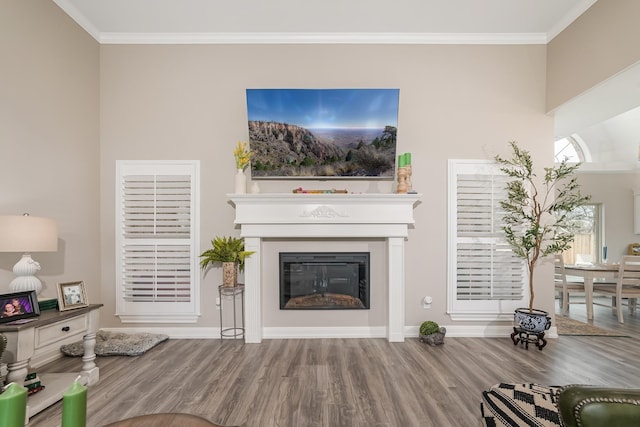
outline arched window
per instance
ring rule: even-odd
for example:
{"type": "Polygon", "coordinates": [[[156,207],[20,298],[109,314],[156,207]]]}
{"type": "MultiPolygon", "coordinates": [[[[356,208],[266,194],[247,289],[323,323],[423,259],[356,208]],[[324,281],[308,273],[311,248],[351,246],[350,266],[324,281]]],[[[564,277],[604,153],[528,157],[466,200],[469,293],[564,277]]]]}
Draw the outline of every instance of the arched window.
{"type": "Polygon", "coordinates": [[[556,140],[554,150],[555,162],[559,163],[566,158],[569,163],[586,162],[590,161],[590,154],[583,141],[579,136],[574,134],[575,135],[556,140]]]}

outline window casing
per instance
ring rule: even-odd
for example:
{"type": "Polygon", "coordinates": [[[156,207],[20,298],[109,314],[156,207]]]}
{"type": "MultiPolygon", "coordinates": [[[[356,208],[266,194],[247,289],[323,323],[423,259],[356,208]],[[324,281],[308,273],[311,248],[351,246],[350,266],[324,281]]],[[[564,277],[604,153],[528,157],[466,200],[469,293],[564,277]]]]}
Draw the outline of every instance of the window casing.
{"type": "Polygon", "coordinates": [[[556,164],[566,159],[569,163],[588,162],[592,162],[591,155],[586,144],[579,135],[575,134],[570,136],[554,141],[554,157],[556,164]]]}
{"type": "Polygon", "coordinates": [[[502,173],[494,162],[477,160],[449,160],[449,206],[448,311],[453,320],[484,320],[511,319],[516,308],[521,307],[527,297],[526,284],[527,274],[523,260],[514,256],[511,248],[504,238],[502,230],[502,213],[499,202],[506,197],[505,184],[509,178],[502,173]]]}
{"type": "Polygon", "coordinates": [[[116,313],[124,323],[195,323],[199,315],[199,289],[198,260],[196,250],[199,246],[198,233],[199,161],[118,161],[116,165],[117,186],[116,191],[116,313]]]}

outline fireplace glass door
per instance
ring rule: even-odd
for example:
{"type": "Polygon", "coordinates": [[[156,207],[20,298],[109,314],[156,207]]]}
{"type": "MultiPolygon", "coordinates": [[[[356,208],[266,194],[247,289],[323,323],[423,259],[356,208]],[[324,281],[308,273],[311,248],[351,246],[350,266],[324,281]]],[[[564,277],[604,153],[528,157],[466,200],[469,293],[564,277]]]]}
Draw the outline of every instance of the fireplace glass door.
{"type": "Polygon", "coordinates": [[[294,253],[284,252],[280,254],[280,308],[284,310],[295,309],[311,310],[316,309],[370,309],[369,252],[342,252],[320,253],[298,252],[294,253]]]}

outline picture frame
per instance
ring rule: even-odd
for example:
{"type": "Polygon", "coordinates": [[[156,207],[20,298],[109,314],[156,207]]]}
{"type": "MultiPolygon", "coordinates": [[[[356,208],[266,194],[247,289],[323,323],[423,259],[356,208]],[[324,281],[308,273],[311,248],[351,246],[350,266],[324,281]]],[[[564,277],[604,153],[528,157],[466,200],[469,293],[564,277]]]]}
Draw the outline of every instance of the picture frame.
{"type": "Polygon", "coordinates": [[[633,243],[629,245],[628,254],[631,255],[636,256],[640,255],[640,243],[633,243]]]}
{"type": "Polygon", "coordinates": [[[71,282],[58,283],[57,287],[59,310],[62,311],[86,307],[89,305],[86,293],[85,285],[83,281],[75,281],[71,282]]]}
{"type": "Polygon", "coordinates": [[[23,291],[6,294],[0,294],[0,324],[7,323],[24,323],[33,320],[40,315],[40,309],[38,304],[36,291],[23,291]]]}

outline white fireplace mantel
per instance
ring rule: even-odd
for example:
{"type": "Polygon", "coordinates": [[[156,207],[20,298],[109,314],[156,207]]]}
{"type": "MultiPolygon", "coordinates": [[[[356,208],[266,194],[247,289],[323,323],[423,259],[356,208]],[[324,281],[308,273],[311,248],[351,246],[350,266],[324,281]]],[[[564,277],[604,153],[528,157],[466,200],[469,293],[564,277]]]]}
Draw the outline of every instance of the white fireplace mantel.
{"type": "Polygon", "coordinates": [[[256,253],[245,260],[245,342],[250,343],[260,343],[263,337],[261,283],[262,238],[385,238],[387,245],[388,314],[387,337],[390,342],[404,342],[405,299],[404,242],[408,235],[408,227],[414,223],[413,210],[420,198],[419,194],[293,194],[228,194],[236,210],[235,223],[241,227],[241,236],[245,238],[245,249],[256,253]]]}

